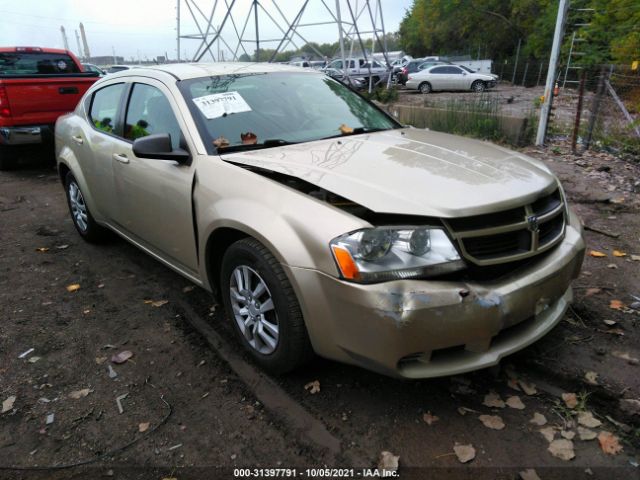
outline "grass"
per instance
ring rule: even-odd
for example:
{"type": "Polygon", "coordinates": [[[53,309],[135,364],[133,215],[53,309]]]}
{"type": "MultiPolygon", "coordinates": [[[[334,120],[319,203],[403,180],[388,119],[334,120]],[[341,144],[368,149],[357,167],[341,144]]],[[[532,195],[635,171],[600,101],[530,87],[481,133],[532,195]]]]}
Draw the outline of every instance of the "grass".
{"type": "Polygon", "coordinates": [[[434,130],[479,138],[487,140],[502,141],[503,135],[500,124],[499,111],[499,101],[495,96],[483,94],[456,99],[450,99],[445,102],[431,105],[425,100],[425,106],[441,109],[442,113],[433,116],[430,127],[434,130]]]}

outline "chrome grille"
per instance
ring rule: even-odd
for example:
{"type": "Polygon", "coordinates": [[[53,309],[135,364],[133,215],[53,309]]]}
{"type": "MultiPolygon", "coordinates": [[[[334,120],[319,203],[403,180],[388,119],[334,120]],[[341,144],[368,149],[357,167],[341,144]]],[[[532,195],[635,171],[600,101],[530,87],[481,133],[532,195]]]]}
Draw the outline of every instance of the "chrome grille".
{"type": "Polygon", "coordinates": [[[445,220],[444,222],[450,233],[457,242],[463,257],[477,265],[489,265],[510,262],[533,256],[550,249],[562,239],[565,229],[565,207],[560,190],[556,189],[552,193],[544,195],[530,204],[496,213],[445,220]]]}

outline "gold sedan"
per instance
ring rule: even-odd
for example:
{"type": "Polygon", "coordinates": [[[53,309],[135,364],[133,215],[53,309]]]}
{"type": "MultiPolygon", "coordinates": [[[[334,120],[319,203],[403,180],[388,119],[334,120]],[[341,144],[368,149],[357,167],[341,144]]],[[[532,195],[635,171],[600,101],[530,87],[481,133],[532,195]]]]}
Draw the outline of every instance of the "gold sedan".
{"type": "Polygon", "coordinates": [[[580,222],[569,209],[558,179],[539,161],[488,143],[404,126],[338,81],[311,70],[271,64],[218,63],[214,64],[181,64],[129,70],[102,78],[87,92],[74,112],[60,118],[56,126],[56,156],[75,228],[86,241],[99,241],[108,228],[219,298],[243,345],[266,370],[280,373],[298,367],[315,354],[400,377],[421,378],[454,374],[489,366],[545,335],[560,321],[571,299],[571,281],[578,275],[585,251],[580,222]]]}

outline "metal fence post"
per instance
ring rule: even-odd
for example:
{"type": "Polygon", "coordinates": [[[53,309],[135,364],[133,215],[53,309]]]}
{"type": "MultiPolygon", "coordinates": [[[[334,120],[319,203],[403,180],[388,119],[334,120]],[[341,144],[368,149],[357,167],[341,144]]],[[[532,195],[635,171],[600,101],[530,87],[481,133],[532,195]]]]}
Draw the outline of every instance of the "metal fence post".
{"type": "Polygon", "coordinates": [[[584,94],[585,81],[586,77],[586,71],[583,69],[580,81],[578,101],[575,122],[572,138],[572,152],[576,153],[577,138],[578,136],[580,125],[582,106],[584,94]]]}
{"type": "Polygon", "coordinates": [[[597,118],[598,113],[602,97],[603,96],[606,72],[606,68],[607,67],[603,66],[600,72],[596,94],[594,98],[592,107],[590,111],[589,124],[588,123],[587,133],[584,146],[584,151],[589,150],[592,139],[593,132],[597,118]]]}

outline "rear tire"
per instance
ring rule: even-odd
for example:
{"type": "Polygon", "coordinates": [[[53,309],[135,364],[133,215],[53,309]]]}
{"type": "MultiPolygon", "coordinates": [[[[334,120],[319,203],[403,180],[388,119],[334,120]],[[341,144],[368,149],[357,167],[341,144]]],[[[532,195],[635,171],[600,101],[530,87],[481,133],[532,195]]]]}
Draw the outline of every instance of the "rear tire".
{"type": "Polygon", "coordinates": [[[97,224],[90,212],[78,183],[72,172],[68,172],[65,178],[65,187],[68,205],[72,220],[77,231],[84,240],[90,243],[100,243],[106,239],[108,232],[105,228],[97,224]]]}
{"type": "Polygon", "coordinates": [[[472,91],[479,93],[483,93],[486,89],[486,85],[483,81],[479,80],[478,80],[473,83],[471,87],[472,91]]]}
{"type": "Polygon", "coordinates": [[[421,94],[427,94],[431,93],[432,89],[431,85],[427,82],[424,82],[420,84],[418,88],[421,94]]]}
{"type": "Polygon", "coordinates": [[[300,367],[313,357],[313,352],[297,297],[280,264],[267,248],[255,239],[245,238],[232,244],[225,253],[222,261],[220,282],[222,298],[226,312],[243,346],[263,369],[275,374],[282,374],[300,367]]]}

